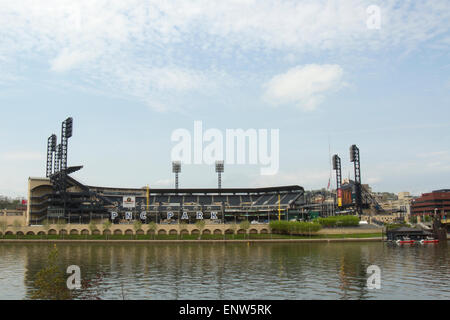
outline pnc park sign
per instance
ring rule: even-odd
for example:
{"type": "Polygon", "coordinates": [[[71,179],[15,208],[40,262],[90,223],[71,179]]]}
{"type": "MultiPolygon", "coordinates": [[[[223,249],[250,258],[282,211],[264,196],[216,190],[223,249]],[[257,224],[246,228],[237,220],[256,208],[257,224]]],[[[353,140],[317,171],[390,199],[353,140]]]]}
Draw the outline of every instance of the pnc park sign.
{"type": "MultiPolygon", "coordinates": [[[[111,220],[115,220],[121,216],[126,220],[130,220],[138,219],[138,214],[132,211],[128,211],[121,215],[120,216],[118,211],[110,212],[111,216],[111,220]]],[[[123,196],[122,208],[131,210],[136,208],[136,196],[123,196]]],[[[200,211],[196,211],[195,216],[196,220],[204,220],[206,216],[205,212],[200,211]]],[[[139,220],[146,220],[150,212],[142,211],[139,215],[139,220]]],[[[209,219],[214,220],[218,220],[218,211],[213,211],[209,214],[209,219]]],[[[184,211],[182,214],[180,220],[189,220],[190,216],[188,212],[184,211]]],[[[175,217],[175,213],[172,211],[166,212],[166,219],[169,220],[175,217]]],[[[178,211],[176,216],[179,216],[178,211]]]]}
{"type": "MultiPolygon", "coordinates": [[[[124,216],[125,220],[133,220],[134,218],[134,213],[131,211],[127,212],[126,211],[124,216]]],[[[203,220],[205,219],[205,215],[202,211],[197,211],[195,216],[197,220],[203,220]]],[[[142,220],[146,220],[147,218],[148,212],[144,211],[139,214],[139,219],[142,220]]],[[[218,220],[218,212],[213,211],[210,215],[210,219],[213,220],[218,220]]],[[[111,213],[111,220],[115,220],[119,217],[119,213],[115,211],[111,213]]],[[[184,220],[189,220],[189,216],[188,212],[183,212],[181,218],[179,219],[184,220]]],[[[175,217],[175,216],[174,212],[167,212],[167,220],[169,220],[175,217]]]]}

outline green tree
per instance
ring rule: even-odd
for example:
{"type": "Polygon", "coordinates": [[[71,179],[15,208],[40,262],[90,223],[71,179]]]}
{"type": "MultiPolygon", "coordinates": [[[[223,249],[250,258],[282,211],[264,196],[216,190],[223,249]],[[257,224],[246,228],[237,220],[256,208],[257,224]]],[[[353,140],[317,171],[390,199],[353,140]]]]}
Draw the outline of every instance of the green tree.
{"type": "Polygon", "coordinates": [[[179,233],[181,241],[183,239],[182,234],[181,232],[186,229],[187,229],[187,223],[184,221],[180,223],[179,226],[179,233]]]}
{"type": "Polygon", "coordinates": [[[9,209],[13,210],[17,209],[17,207],[21,205],[21,201],[24,200],[20,198],[14,199],[3,196],[0,196],[0,208],[9,209]]]}
{"type": "MultiPolygon", "coordinates": [[[[63,219],[60,220],[59,219],[56,225],[56,229],[57,227],[58,234],[60,234],[62,230],[65,230],[67,225],[66,221],[63,219]]],[[[63,240],[64,238],[64,233],[63,235],[63,240]]]]}
{"type": "Polygon", "coordinates": [[[64,277],[64,273],[59,267],[57,263],[58,261],[58,251],[55,244],[54,249],[49,253],[48,260],[45,268],[44,268],[37,273],[34,283],[36,290],[32,295],[31,299],[38,300],[70,300],[72,297],[70,290],[67,287],[66,281],[64,277]]]}
{"type": "Polygon", "coordinates": [[[137,240],[137,233],[140,229],[141,231],[142,226],[142,222],[139,220],[135,220],[133,224],[133,226],[135,233],[135,237],[137,240]]]}
{"type": "Polygon", "coordinates": [[[195,225],[196,225],[197,229],[200,231],[200,235],[198,239],[201,240],[202,236],[202,233],[206,225],[205,221],[203,220],[198,220],[195,225]]]}
{"type": "Polygon", "coordinates": [[[150,222],[147,227],[148,231],[150,231],[151,232],[153,236],[153,241],[155,238],[155,236],[157,228],[157,224],[154,222],[150,222]]]}
{"type": "Polygon", "coordinates": [[[90,234],[93,235],[94,231],[98,230],[97,229],[97,224],[92,220],[91,220],[88,226],[89,230],[90,230],[90,234]]]}
{"type": "Polygon", "coordinates": [[[108,234],[106,232],[108,229],[109,231],[112,225],[112,222],[110,220],[106,220],[103,224],[102,228],[103,227],[104,234],[106,235],[106,239],[108,240],[108,234]]]}
{"type": "Polygon", "coordinates": [[[18,237],[17,232],[21,229],[22,225],[22,223],[18,220],[14,220],[13,224],[13,228],[15,231],[17,239],[18,237]]]}
{"type": "Polygon", "coordinates": [[[242,229],[245,230],[246,236],[247,238],[248,230],[249,229],[251,225],[249,221],[248,220],[244,220],[246,221],[241,222],[239,226],[241,230],[242,229]]]}
{"type": "Polygon", "coordinates": [[[235,235],[237,230],[237,226],[238,227],[236,223],[230,225],[230,229],[232,230],[233,234],[233,240],[235,239],[235,235]]]}
{"type": "Polygon", "coordinates": [[[318,218],[317,221],[320,224],[324,227],[329,227],[327,228],[336,227],[341,227],[358,226],[359,224],[359,218],[356,216],[346,215],[348,216],[338,216],[323,218],[318,218]]]}
{"type": "Polygon", "coordinates": [[[8,229],[8,225],[6,221],[7,220],[3,218],[3,219],[0,220],[0,230],[2,231],[3,239],[5,236],[6,230],[8,229]]]}

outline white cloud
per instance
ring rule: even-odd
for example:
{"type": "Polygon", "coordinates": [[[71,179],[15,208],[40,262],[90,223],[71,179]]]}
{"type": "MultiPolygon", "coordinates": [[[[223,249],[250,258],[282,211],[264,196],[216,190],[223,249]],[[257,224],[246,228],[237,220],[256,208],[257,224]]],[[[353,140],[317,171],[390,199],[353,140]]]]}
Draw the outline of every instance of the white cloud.
{"type": "MultiPolygon", "coordinates": [[[[208,86],[207,78],[203,73],[194,70],[178,68],[179,67],[171,66],[160,68],[144,68],[130,65],[130,68],[125,70],[117,69],[115,70],[114,75],[122,83],[135,88],[142,87],[138,89],[142,91],[146,88],[150,89],[151,88],[163,91],[172,90],[176,92],[188,91],[198,89],[204,86],[208,86]]],[[[103,72],[109,72],[106,68],[100,71],[103,72]]]]}
{"type": "MultiPolygon", "coordinates": [[[[84,47],[96,52],[115,54],[116,49],[125,50],[140,48],[144,45],[154,47],[197,40],[202,48],[211,47],[221,49],[232,44],[239,44],[241,49],[269,48],[311,51],[334,49],[360,50],[365,47],[388,48],[395,44],[407,43],[416,46],[421,42],[443,35],[448,31],[449,5],[446,0],[436,0],[431,3],[412,3],[401,1],[384,1],[380,3],[383,25],[380,33],[368,30],[366,26],[368,2],[363,0],[335,1],[252,1],[239,1],[199,0],[195,1],[135,0],[104,1],[100,0],[82,0],[75,2],[68,0],[49,0],[38,3],[32,0],[15,1],[3,0],[0,7],[0,25],[3,33],[20,37],[11,43],[15,49],[21,49],[57,52],[62,47],[84,47]]],[[[448,37],[440,41],[447,41],[448,37]]]]}
{"type": "Polygon", "coordinates": [[[71,51],[65,47],[60,54],[53,60],[51,62],[51,71],[62,72],[68,71],[71,69],[84,62],[87,62],[96,56],[91,52],[82,52],[77,50],[71,51]]]}
{"type": "MultiPolygon", "coordinates": [[[[245,83],[246,71],[229,64],[230,60],[261,69],[259,64],[266,63],[265,57],[286,57],[290,59],[307,54],[319,54],[346,55],[354,58],[396,49],[409,52],[429,46],[447,52],[450,14],[450,3],[446,0],[435,0],[431,2],[390,0],[379,1],[382,18],[381,30],[367,30],[366,24],[367,16],[366,9],[370,3],[365,0],[350,0],[346,1],[328,0],[283,1],[277,0],[260,1],[180,0],[109,0],[49,0],[37,2],[33,0],[12,1],[0,0],[0,60],[8,62],[10,70],[25,70],[12,65],[22,66],[39,62],[50,66],[50,70],[57,72],[80,71],[86,86],[110,86],[114,94],[132,95],[144,101],[163,101],[155,104],[164,104],[170,90],[183,94],[193,91],[202,94],[211,90],[200,85],[206,82],[220,86],[228,84],[220,75],[230,73],[236,78],[232,82],[245,83]],[[138,77],[132,81],[124,75],[129,71],[138,77]],[[149,75],[139,75],[140,69],[148,71],[149,75]]],[[[318,105],[323,97],[319,94],[302,97],[302,106],[312,109],[318,105]]]]}
{"type": "Polygon", "coordinates": [[[123,95],[127,95],[132,97],[136,97],[144,102],[157,111],[165,111],[177,109],[182,107],[182,99],[178,99],[189,92],[198,92],[202,91],[206,95],[217,87],[216,83],[220,81],[220,77],[213,72],[207,72],[199,71],[187,68],[182,68],[175,65],[168,65],[164,67],[154,67],[137,64],[130,62],[126,65],[118,66],[114,68],[109,67],[113,61],[103,61],[95,66],[95,71],[90,71],[103,80],[103,85],[111,90],[120,87],[123,95]]]}
{"type": "Polygon", "coordinates": [[[343,69],[338,65],[322,65],[310,64],[312,65],[297,66],[282,74],[274,76],[265,86],[266,91],[264,97],[270,102],[276,105],[285,104],[295,104],[303,110],[314,110],[323,100],[326,94],[333,91],[339,90],[342,86],[343,69]]]}

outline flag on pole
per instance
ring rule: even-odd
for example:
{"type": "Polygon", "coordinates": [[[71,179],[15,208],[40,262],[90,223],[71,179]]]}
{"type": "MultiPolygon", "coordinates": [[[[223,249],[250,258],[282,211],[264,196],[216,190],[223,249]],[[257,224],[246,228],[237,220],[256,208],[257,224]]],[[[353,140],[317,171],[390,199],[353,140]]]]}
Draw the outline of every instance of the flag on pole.
{"type": "Polygon", "coordinates": [[[329,190],[331,185],[331,178],[329,178],[329,180],[327,190],[329,190]]]}

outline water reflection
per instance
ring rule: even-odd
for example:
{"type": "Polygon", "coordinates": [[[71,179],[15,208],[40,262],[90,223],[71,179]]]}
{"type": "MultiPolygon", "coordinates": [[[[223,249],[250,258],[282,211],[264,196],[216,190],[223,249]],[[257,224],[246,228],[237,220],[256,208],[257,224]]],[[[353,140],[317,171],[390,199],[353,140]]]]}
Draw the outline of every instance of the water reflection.
{"type": "MultiPolygon", "coordinates": [[[[450,299],[448,245],[399,247],[380,243],[255,244],[74,244],[58,244],[61,266],[80,265],[84,279],[93,277],[99,272],[105,273],[102,286],[111,288],[102,295],[103,299],[122,299],[122,288],[127,299],[338,299],[450,299]],[[367,279],[366,268],[374,263],[382,269],[382,290],[368,290],[366,286],[367,279]]],[[[28,299],[32,295],[35,275],[45,265],[47,256],[53,244],[0,244],[0,299],[28,299]]]]}

